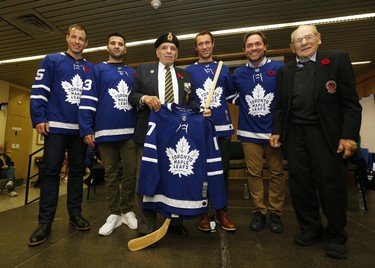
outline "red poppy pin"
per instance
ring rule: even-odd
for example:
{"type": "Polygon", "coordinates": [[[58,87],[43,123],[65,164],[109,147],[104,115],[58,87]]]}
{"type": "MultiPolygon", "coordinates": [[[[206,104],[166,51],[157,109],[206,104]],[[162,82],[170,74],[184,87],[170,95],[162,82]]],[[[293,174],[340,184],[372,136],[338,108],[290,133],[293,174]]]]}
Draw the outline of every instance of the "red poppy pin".
{"type": "Polygon", "coordinates": [[[83,70],[86,72],[89,72],[89,68],[85,66],[83,66],[83,70]]]}
{"type": "Polygon", "coordinates": [[[132,77],[134,78],[135,77],[135,73],[133,71],[132,73],[132,77]]]}
{"type": "Polygon", "coordinates": [[[272,75],[273,77],[275,73],[274,70],[270,70],[268,73],[268,75],[272,77],[272,75]]]}
{"type": "Polygon", "coordinates": [[[183,77],[181,73],[177,73],[178,78],[181,78],[182,80],[183,77]]]}
{"type": "Polygon", "coordinates": [[[322,60],[321,63],[322,65],[326,65],[330,64],[330,60],[327,58],[326,58],[322,60]]]}

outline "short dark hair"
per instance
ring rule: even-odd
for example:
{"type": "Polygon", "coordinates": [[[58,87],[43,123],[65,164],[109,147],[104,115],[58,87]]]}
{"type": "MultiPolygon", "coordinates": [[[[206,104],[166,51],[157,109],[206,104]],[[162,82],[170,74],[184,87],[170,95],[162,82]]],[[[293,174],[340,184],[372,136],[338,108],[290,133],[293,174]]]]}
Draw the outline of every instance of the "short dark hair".
{"type": "Polygon", "coordinates": [[[197,38],[198,36],[209,35],[211,38],[211,42],[214,43],[214,38],[211,32],[207,31],[202,31],[198,33],[197,33],[195,38],[194,41],[195,46],[197,46],[197,38]]]}
{"type": "Polygon", "coordinates": [[[86,35],[86,39],[88,39],[88,35],[87,31],[84,26],[83,26],[79,24],[74,24],[70,26],[68,30],[68,34],[69,36],[73,28],[77,28],[76,29],[84,31],[86,35]]]}
{"type": "Polygon", "coordinates": [[[259,31],[254,31],[256,32],[250,32],[246,33],[243,39],[243,49],[245,49],[247,39],[252,35],[259,35],[261,37],[262,41],[267,48],[268,44],[268,40],[264,33],[259,31]]]}
{"type": "Polygon", "coordinates": [[[115,33],[110,33],[112,34],[108,35],[108,42],[109,40],[112,36],[114,36],[121,37],[124,41],[125,43],[126,41],[126,40],[124,36],[119,32],[113,32],[115,33]]]}

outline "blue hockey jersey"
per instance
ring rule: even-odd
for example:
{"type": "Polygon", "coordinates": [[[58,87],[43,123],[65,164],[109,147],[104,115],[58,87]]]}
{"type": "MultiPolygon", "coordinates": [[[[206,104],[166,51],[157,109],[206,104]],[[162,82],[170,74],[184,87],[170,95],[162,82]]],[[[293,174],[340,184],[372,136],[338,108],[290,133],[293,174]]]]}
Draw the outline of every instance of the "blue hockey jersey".
{"type": "Polygon", "coordinates": [[[239,104],[239,117],[237,135],[239,140],[245,142],[251,142],[261,144],[268,143],[272,130],[272,118],[276,103],[276,70],[284,64],[281,62],[265,59],[264,64],[259,67],[253,67],[248,63],[244,66],[239,67],[234,71],[233,80],[235,87],[238,92],[237,96],[233,99],[233,103],[239,104]]]}
{"type": "MultiPolygon", "coordinates": [[[[234,134],[234,131],[228,107],[226,97],[233,95],[235,92],[228,66],[223,65],[216,86],[211,102],[210,107],[212,114],[211,119],[215,126],[217,137],[228,136],[234,134]]],[[[199,101],[200,107],[204,108],[218,65],[216,61],[208,63],[200,63],[196,62],[185,69],[192,74],[192,76],[195,88],[193,92],[195,100],[199,101]]]]}
{"type": "Polygon", "coordinates": [[[103,62],[93,66],[93,82],[91,90],[83,90],[80,102],[78,117],[80,129],[80,133],[82,137],[89,135],[94,134],[96,143],[128,140],[133,138],[136,112],[128,102],[128,96],[133,86],[135,70],[123,64],[114,64],[103,62]]]}
{"type": "Polygon", "coordinates": [[[161,110],[157,112],[152,111],[149,122],[149,126],[144,147],[139,179],[138,193],[143,196],[143,208],[148,209],[153,209],[158,211],[166,217],[177,216],[187,218],[207,213],[208,209],[208,200],[212,209],[221,209],[227,207],[227,197],[220,153],[213,123],[208,119],[203,117],[198,107],[187,107],[172,103],[167,105],[162,105],[161,110]]]}
{"type": "Polygon", "coordinates": [[[43,59],[37,72],[34,83],[32,87],[30,101],[30,113],[33,127],[40,123],[49,123],[50,133],[59,134],[79,134],[78,117],[78,109],[82,90],[90,90],[92,85],[91,74],[92,64],[83,59],[77,60],[66,53],[57,53],[48,55],[43,59]]]}

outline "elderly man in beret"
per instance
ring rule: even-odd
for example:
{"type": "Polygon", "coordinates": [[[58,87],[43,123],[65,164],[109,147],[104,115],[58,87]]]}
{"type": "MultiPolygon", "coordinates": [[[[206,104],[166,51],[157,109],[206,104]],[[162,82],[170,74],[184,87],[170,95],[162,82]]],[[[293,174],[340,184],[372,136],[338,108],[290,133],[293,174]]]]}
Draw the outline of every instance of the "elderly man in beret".
{"type": "MultiPolygon", "coordinates": [[[[147,129],[151,110],[158,112],[162,104],[173,102],[182,105],[199,107],[199,104],[193,100],[193,95],[191,94],[192,80],[190,73],[182,69],[174,67],[174,63],[178,56],[179,39],[173,34],[169,32],[158,37],[154,44],[159,61],[151,64],[139,64],[135,77],[134,87],[129,96],[129,101],[132,106],[138,109],[134,137],[135,142],[138,147],[138,158],[137,179],[138,179],[140,166],[147,129]],[[167,82],[166,76],[166,72],[170,72],[172,82],[167,82]],[[172,84],[169,88],[168,85],[172,84]]],[[[137,196],[137,200],[140,208],[140,212],[138,224],[138,230],[140,237],[156,230],[156,212],[152,210],[141,209],[141,196],[137,196]]],[[[181,235],[189,235],[183,224],[181,219],[172,219],[168,230],[181,235]]],[[[203,116],[208,117],[212,114],[209,109],[203,113],[203,116]]],[[[138,180],[137,181],[137,189],[138,187],[138,180]]]]}

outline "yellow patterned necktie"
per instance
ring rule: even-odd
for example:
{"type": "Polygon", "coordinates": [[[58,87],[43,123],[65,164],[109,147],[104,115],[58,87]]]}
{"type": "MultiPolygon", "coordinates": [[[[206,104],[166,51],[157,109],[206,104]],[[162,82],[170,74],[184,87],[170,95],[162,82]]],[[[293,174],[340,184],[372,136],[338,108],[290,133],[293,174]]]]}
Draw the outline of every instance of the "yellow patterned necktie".
{"type": "Polygon", "coordinates": [[[170,69],[169,65],[164,68],[166,69],[165,80],[165,104],[168,103],[174,102],[174,96],[172,80],[170,69]]]}

